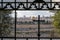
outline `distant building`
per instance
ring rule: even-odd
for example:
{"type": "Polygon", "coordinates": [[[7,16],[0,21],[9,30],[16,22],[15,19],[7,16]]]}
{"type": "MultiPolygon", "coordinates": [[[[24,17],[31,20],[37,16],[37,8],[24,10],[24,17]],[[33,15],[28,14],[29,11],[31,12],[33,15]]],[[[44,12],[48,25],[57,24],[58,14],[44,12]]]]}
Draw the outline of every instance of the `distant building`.
{"type": "MultiPolygon", "coordinates": [[[[38,20],[38,17],[33,17],[35,16],[31,17],[25,17],[27,16],[23,17],[17,18],[17,23],[23,24],[26,23],[24,24],[28,23],[27,24],[31,23],[35,23],[36,25],[37,21],[35,22],[32,20],[38,20]]],[[[40,17],[40,23],[51,23],[53,20],[51,17],[40,17]]]]}

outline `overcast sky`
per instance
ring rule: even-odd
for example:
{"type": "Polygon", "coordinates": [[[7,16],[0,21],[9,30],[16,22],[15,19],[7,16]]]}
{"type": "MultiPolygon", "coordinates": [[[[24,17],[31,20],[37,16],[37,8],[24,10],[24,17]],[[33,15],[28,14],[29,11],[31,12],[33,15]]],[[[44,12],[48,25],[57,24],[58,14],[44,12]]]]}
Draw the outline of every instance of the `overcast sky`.
{"type": "MultiPolygon", "coordinates": [[[[17,11],[17,17],[24,17],[25,14],[26,17],[35,16],[37,17],[39,15],[42,17],[43,16],[47,17],[52,16],[55,14],[49,11],[17,11]]],[[[14,12],[13,10],[12,15],[14,18],[14,12]]]]}

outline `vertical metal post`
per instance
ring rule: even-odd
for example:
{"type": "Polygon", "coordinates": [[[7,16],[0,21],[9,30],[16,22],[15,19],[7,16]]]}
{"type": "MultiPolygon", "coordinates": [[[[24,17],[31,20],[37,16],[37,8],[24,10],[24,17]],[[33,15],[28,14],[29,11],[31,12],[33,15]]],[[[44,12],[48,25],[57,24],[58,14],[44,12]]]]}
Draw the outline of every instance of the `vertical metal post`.
{"type": "Polygon", "coordinates": [[[28,38],[25,39],[28,40],[28,38]]]}
{"type": "Polygon", "coordinates": [[[3,9],[3,0],[1,0],[1,6],[3,9]]]}
{"type": "Polygon", "coordinates": [[[52,38],[49,39],[52,40],[52,38]]]}
{"type": "Polygon", "coordinates": [[[38,15],[38,40],[40,40],[40,15],[38,15]]]}
{"type": "Polygon", "coordinates": [[[26,6],[28,9],[28,0],[26,0],[26,6]]]}
{"type": "Polygon", "coordinates": [[[38,10],[40,7],[40,3],[38,3],[38,10]]]}
{"type": "Polygon", "coordinates": [[[0,39],[3,40],[3,38],[0,39]]]}
{"type": "Polygon", "coordinates": [[[52,0],[50,0],[50,8],[52,8],[52,0]]]}
{"type": "Polygon", "coordinates": [[[16,19],[17,21],[16,13],[16,9],[15,12],[15,40],[16,40],[16,19]]]}
{"type": "MultiPolygon", "coordinates": [[[[3,8],[3,0],[1,0],[1,8],[3,8]]],[[[1,24],[2,22],[2,12],[1,14],[1,24]]],[[[3,38],[1,38],[1,40],[3,40],[3,38]]],[[[3,37],[2,34],[0,35],[3,37]]]]}
{"type": "Polygon", "coordinates": [[[15,1],[15,40],[16,40],[16,21],[17,17],[16,8],[16,0],[15,1]]]}

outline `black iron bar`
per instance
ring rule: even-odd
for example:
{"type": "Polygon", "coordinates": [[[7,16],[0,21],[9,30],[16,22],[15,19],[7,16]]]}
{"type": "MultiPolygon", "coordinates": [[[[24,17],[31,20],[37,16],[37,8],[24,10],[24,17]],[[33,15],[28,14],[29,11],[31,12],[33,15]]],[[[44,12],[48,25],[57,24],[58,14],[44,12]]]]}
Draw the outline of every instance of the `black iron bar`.
{"type": "MultiPolygon", "coordinates": [[[[1,8],[3,8],[3,0],[1,0],[1,8]]],[[[3,40],[3,37],[0,39],[3,40]]],[[[1,21],[2,21],[2,20],[1,19],[1,21]]],[[[1,33],[1,35],[2,35],[2,34],[1,33]]]]}
{"type": "Polygon", "coordinates": [[[38,3],[38,8],[40,8],[40,3],[38,3]]]}
{"type": "Polygon", "coordinates": [[[0,39],[3,40],[3,38],[0,39]]]}
{"type": "Polygon", "coordinates": [[[40,40],[40,15],[38,15],[38,40],[40,40]]]}
{"type": "Polygon", "coordinates": [[[15,40],[16,40],[16,21],[17,17],[16,8],[16,0],[15,1],[15,40]]]}
{"type": "Polygon", "coordinates": [[[28,0],[26,0],[27,4],[26,2],[26,6],[28,9],[28,0]]]}
{"type": "Polygon", "coordinates": [[[49,39],[52,40],[52,38],[49,39]]]}
{"type": "Polygon", "coordinates": [[[50,0],[50,8],[52,8],[52,0],[50,0]]]}
{"type": "Polygon", "coordinates": [[[25,39],[28,40],[28,38],[25,39]]]}
{"type": "Polygon", "coordinates": [[[15,40],[16,40],[16,18],[17,20],[16,13],[16,9],[15,12],[15,40]]]}
{"type": "Polygon", "coordinates": [[[1,6],[3,9],[3,0],[1,0],[1,6]]]}

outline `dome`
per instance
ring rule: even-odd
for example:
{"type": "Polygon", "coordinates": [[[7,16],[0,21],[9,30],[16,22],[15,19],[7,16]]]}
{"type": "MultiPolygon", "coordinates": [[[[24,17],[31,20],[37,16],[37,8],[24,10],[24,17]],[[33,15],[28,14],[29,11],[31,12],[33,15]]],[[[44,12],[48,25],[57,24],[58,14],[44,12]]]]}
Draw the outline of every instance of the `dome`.
{"type": "Polygon", "coordinates": [[[32,16],[33,21],[36,17],[34,16],[32,16]]]}

